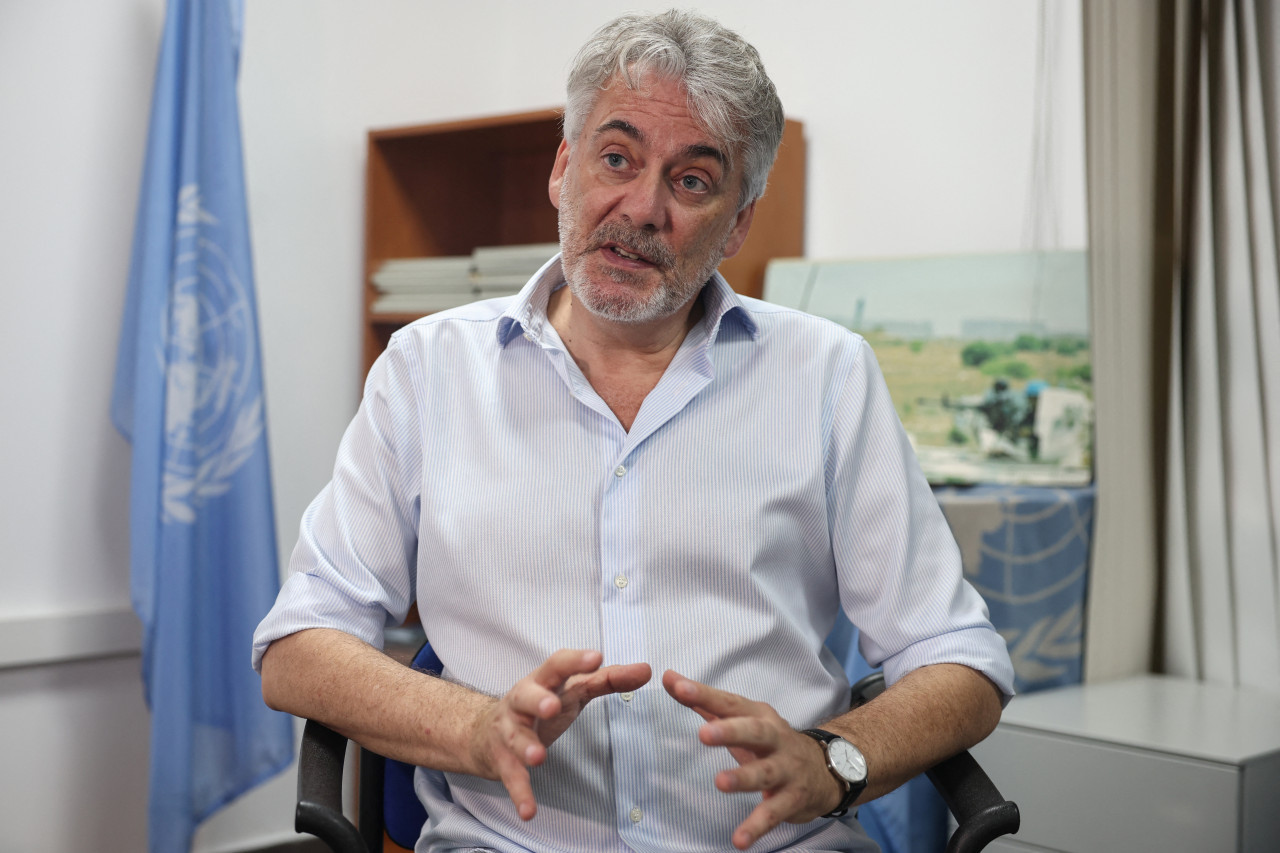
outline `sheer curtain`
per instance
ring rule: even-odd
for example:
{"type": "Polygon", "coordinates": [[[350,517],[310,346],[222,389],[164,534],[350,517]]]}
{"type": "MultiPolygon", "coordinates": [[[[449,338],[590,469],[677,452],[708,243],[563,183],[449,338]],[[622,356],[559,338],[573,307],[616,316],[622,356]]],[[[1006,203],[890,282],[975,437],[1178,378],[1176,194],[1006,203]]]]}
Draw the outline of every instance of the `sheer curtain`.
{"type": "Polygon", "coordinates": [[[1276,202],[1280,199],[1280,149],[1277,144],[1277,20],[1269,2],[1207,0],[1181,4],[1176,16],[1178,89],[1176,110],[1181,162],[1169,369],[1168,459],[1164,533],[1163,668],[1172,674],[1280,692],[1280,393],[1280,277],[1278,271],[1276,202]]]}
{"type": "Polygon", "coordinates": [[[1091,681],[1149,672],[1154,663],[1159,577],[1159,495],[1163,494],[1164,443],[1169,285],[1166,227],[1156,201],[1168,186],[1160,68],[1164,4],[1122,0],[1085,0],[1083,7],[1091,336],[1095,402],[1095,482],[1097,494],[1085,624],[1085,680],[1091,681]]]}

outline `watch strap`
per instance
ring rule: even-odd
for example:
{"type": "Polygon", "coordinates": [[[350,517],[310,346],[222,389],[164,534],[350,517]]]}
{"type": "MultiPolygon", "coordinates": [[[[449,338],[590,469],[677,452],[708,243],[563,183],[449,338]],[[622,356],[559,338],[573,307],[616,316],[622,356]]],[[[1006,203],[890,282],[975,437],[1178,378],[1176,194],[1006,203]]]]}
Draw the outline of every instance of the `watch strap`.
{"type": "Polygon", "coordinates": [[[828,754],[828,745],[832,740],[843,739],[839,735],[822,729],[814,728],[800,731],[817,741],[822,748],[827,764],[827,768],[834,778],[844,786],[845,792],[843,797],[833,810],[821,816],[825,818],[836,818],[844,816],[857,798],[867,788],[867,783],[865,779],[859,784],[855,784],[846,779],[835,770],[828,754]]]}

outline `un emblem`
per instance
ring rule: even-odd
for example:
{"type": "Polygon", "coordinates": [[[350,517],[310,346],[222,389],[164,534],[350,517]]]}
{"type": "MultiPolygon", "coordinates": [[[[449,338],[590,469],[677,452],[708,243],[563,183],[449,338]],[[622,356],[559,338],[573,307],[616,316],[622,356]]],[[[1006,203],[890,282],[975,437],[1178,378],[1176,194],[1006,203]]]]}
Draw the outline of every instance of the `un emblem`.
{"type": "Polygon", "coordinates": [[[247,290],[230,257],[215,239],[218,220],[202,208],[198,186],[189,184],[180,190],[173,275],[168,315],[160,338],[166,350],[158,355],[165,378],[165,451],[161,515],[164,523],[192,523],[201,504],[230,490],[232,476],[252,455],[263,432],[263,407],[260,385],[255,381],[258,357],[252,311],[247,290]]]}

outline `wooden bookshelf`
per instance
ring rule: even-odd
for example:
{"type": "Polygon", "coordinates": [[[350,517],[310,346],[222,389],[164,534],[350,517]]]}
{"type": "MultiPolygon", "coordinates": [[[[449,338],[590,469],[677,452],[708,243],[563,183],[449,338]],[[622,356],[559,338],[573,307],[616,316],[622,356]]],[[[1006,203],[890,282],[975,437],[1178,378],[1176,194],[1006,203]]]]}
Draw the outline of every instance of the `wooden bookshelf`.
{"type": "MultiPolygon", "coordinates": [[[[368,140],[366,191],[363,332],[363,368],[366,373],[395,331],[419,315],[371,313],[376,295],[371,276],[386,259],[469,254],[477,246],[557,241],[557,212],[547,197],[547,183],[561,136],[560,110],[545,110],[466,120],[370,131],[368,140]]],[[[804,249],[805,145],[801,123],[789,120],[766,196],[759,202],[750,236],[738,255],[722,264],[721,271],[740,293],[760,297],[766,265],[771,258],[802,256],[804,249]]]]}

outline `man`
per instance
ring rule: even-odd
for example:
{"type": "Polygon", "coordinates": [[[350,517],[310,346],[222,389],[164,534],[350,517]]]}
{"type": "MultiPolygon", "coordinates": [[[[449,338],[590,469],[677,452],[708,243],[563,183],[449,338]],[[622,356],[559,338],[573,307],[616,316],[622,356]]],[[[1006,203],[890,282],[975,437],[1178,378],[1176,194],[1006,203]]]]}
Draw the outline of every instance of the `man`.
{"type": "Polygon", "coordinates": [[[1012,687],[1009,659],[979,597],[961,578],[958,551],[913,457],[866,342],[831,323],[734,295],[715,268],[743,244],[781,137],[783,110],[754,49],[716,23],[685,12],[623,17],[600,30],[582,50],[570,75],[564,137],[552,169],[548,194],[560,213],[561,253],[517,295],[433,315],[398,332],[368,378],[364,400],[341,446],[333,479],[305,514],[289,580],[255,639],[255,659],[271,706],[320,720],[380,753],[421,765],[415,786],[430,816],[416,850],[573,850],[874,849],[847,808],[890,789],[990,732],[1012,687]],[[892,687],[870,706],[847,713],[848,686],[839,662],[821,645],[841,605],[861,630],[863,654],[885,668],[892,687]],[[435,679],[400,666],[378,652],[384,627],[402,619],[414,598],[447,677],[435,679]]]}

